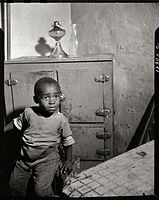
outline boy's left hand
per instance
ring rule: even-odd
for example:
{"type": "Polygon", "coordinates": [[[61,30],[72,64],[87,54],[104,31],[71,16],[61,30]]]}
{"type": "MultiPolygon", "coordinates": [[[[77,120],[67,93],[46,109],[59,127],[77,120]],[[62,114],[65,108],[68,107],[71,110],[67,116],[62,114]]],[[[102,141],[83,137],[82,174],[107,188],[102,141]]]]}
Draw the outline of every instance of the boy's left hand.
{"type": "Polygon", "coordinates": [[[66,160],[63,164],[62,169],[61,167],[61,172],[65,174],[68,173],[69,174],[71,172],[72,168],[72,161],[66,160]]]}

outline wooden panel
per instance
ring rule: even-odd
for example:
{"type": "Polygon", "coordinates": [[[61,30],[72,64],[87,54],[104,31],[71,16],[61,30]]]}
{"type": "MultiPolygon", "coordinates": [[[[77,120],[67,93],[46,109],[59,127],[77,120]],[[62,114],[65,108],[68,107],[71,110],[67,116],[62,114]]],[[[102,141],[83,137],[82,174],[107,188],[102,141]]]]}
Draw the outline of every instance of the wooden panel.
{"type": "MultiPolygon", "coordinates": [[[[6,81],[10,79],[12,75],[13,79],[14,78],[23,80],[23,83],[28,76],[29,78],[29,74],[27,76],[27,73],[34,73],[37,72],[37,74],[42,71],[46,71],[44,72],[51,71],[56,71],[58,67],[58,65],[53,63],[39,63],[39,58],[37,58],[36,62],[28,63],[27,62],[25,64],[24,60],[26,61],[26,59],[21,60],[22,61],[18,63],[13,60],[7,61],[5,62],[4,71],[4,88],[5,98],[6,114],[8,119],[8,115],[13,112],[14,108],[14,104],[16,104],[15,100],[13,100],[13,94],[12,87],[8,86],[7,87],[6,81]]],[[[29,104],[34,104],[34,102],[32,100],[32,94],[31,96],[31,101],[29,98],[29,104]]],[[[25,99],[24,98],[24,103],[23,107],[25,107],[26,103],[25,99]]],[[[25,90],[21,89],[22,93],[21,95],[23,94],[25,90]]],[[[23,102],[20,103],[18,102],[19,105],[23,104],[23,102]]],[[[29,81],[27,81],[27,85],[29,83],[30,85],[29,81]]],[[[22,86],[23,85],[19,86],[22,87],[22,86]]],[[[18,96],[20,94],[19,92],[18,96]]],[[[34,84],[34,79],[33,82],[34,84]]],[[[28,94],[30,95],[29,92],[28,94]]],[[[32,90],[31,91],[32,93],[32,90]]]]}
{"type": "Polygon", "coordinates": [[[34,85],[36,81],[40,78],[45,77],[43,76],[51,77],[56,79],[56,72],[54,71],[38,71],[32,72],[34,71],[30,72],[12,72],[11,75],[11,79],[16,79],[18,82],[18,84],[10,87],[12,87],[14,110],[21,109],[26,108],[24,107],[35,105],[34,100],[33,102],[34,89],[34,85]]]}
{"type": "Polygon", "coordinates": [[[96,150],[99,148],[104,148],[104,140],[102,139],[98,139],[97,140],[96,135],[98,132],[102,132],[104,131],[102,127],[97,128],[93,127],[94,128],[88,127],[77,126],[73,125],[75,126],[71,126],[71,129],[73,133],[73,136],[76,142],[73,146],[73,156],[78,157],[85,160],[102,160],[105,158],[102,156],[100,156],[96,154],[96,150]]]}
{"type": "Polygon", "coordinates": [[[5,66],[5,73],[14,72],[18,72],[23,71],[23,72],[40,71],[44,70],[47,71],[53,71],[57,70],[58,66],[58,64],[56,63],[40,63],[40,60],[39,62],[38,58],[36,62],[29,63],[25,62],[15,63],[17,62],[10,63],[6,63],[5,66]]]}
{"type": "Polygon", "coordinates": [[[79,62],[92,62],[96,61],[103,62],[112,62],[114,56],[112,55],[114,54],[107,53],[109,54],[97,55],[93,55],[78,57],[71,57],[58,59],[54,58],[53,59],[48,56],[25,56],[12,59],[5,61],[5,64],[22,64],[20,63],[26,64],[31,63],[29,64],[44,63],[46,64],[51,63],[62,63],[79,62]]]}
{"type": "Polygon", "coordinates": [[[95,111],[103,105],[103,91],[102,84],[97,84],[94,80],[94,76],[95,78],[98,74],[102,74],[102,70],[99,66],[98,63],[93,63],[89,62],[91,63],[81,63],[61,64],[59,67],[59,71],[58,69],[59,75],[59,80],[61,87],[62,92],[64,92],[66,96],[66,99],[64,103],[63,101],[62,107],[62,111],[69,119],[69,121],[74,122],[103,122],[103,118],[101,117],[96,116],[95,111]]]}
{"type": "Polygon", "coordinates": [[[105,140],[104,143],[104,147],[110,149],[110,154],[105,156],[105,160],[112,158],[114,154],[113,149],[114,142],[113,137],[114,139],[113,130],[113,118],[114,114],[113,105],[113,68],[112,63],[108,63],[105,65],[101,63],[102,72],[108,76],[109,76],[109,81],[103,83],[103,87],[104,93],[103,91],[104,100],[103,107],[108,108],[109,108],[111,112],[109,116],[104,118],[105,130],[105,131],[110,133],[110,138],[105,140]]]}

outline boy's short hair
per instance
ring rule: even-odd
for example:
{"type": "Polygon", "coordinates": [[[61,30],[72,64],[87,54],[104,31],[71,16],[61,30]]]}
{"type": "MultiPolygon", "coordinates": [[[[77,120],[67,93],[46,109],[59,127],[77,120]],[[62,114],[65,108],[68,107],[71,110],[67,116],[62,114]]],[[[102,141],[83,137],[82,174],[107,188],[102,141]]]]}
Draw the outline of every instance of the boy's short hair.
{"type": "Polygon", "coordinates": [[[47,84],[51,84],[49,85],[54,84],[58,89],[60,93],[61,91],[60,86],[58,82],[54,79],[50,77],[45,77],[41,78],[35,83],[34,88],[34,94],[37,95],[38,94],[40,89],[42,85],[47,84]]]}

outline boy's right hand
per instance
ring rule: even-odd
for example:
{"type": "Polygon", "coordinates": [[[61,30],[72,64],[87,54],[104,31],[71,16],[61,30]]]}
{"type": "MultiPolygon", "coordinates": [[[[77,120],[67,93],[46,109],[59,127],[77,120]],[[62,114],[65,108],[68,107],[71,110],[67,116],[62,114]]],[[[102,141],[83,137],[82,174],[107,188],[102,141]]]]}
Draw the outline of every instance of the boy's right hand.
{"type": "Polygon", "coordinates": [[[60,172],[64,174],[67,174],[65,173],[69,174],[70,174],[70,173],[72,170],[72,161],[66,160],[62,165],[60,172]]]}

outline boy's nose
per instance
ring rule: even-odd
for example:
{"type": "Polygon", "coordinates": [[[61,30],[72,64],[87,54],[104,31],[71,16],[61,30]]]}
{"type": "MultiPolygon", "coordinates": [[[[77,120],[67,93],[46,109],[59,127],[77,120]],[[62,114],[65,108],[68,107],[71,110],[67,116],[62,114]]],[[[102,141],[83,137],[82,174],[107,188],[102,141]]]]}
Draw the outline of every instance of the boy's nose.
{"type": "Polygon", "coordinates": [[[50,97],[49,102],[50,103],[54,103],[55,101],[54,97],[50,97]]]}

